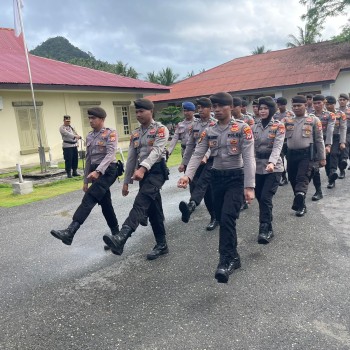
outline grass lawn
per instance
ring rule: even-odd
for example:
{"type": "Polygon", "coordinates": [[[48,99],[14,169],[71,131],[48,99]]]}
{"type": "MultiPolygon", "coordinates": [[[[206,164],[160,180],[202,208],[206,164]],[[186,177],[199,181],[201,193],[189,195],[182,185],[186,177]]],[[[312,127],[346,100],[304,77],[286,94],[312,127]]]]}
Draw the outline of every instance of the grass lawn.
{"type": "MultiPolygon", "coordinates": [[[[57,196],[63,194],[82,189],[83,184],[82,177],[75,177],[75,178],[59,180],[43,185],[34,185],[34,190],[32,193],[23,195],[14,195],[12,191],[12,186],[7,184],[0,184],[0,207],[10,207],[17,206],[57,196]]],[[[181,148],[179,143],[178,143],[168,161],[168,168],[179,165],[181,161],[181,148]]],[[[37,170],[40,170],[40,166],[39,166],[21,170],[23,174],[37,170]]],[[[1,174],[0,178],[3,178],[17,174],[17,172],[10,172],[5,174],[1,174]]],[[[58,167],[64,169],[64,163],[60,163],[58,167]]],[[[80,159],[79,162],[79,168],[82,169],[82,164],[80,159]]],[[[127,153],[123,153],[126,160],[127,158],[127,153]]],[[[119,153],[116,159],[121,159],[119,153]]]]}

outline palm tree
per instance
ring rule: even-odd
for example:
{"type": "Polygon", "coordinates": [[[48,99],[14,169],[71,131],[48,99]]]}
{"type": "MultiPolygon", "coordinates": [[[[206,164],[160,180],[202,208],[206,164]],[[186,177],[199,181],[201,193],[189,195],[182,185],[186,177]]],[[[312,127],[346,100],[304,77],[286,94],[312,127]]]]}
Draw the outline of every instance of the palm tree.
{"type": "Polygon", "coordinates": [[[170,67],[166,67],[166,68],[159,72],[158,74],[159,82],[160,84],[168,86],[174,84],[176,80],[179,76],[179,74],[174,73],[172,69],[170,67]]]}
{"type": "Polygon", "coordinates": [[[287,47],[292,48],[305,45],[312,44],[318,42],[316,38],[320,36],[320,34],[318,30],[322,29],[322,26],[318,26],[317,30],[316,27],[312,25],[306,25],[304,29],[298,26],[299,34],[298,38],[297,36],[291,34],[287,36],[291,39],[286,45],[287,47]]]}
{"type": "Polygon", "coordinates": [[[253,50],[252,53],[254,55],[266,53],[272,51],[269,49],[270,50],[265,50],[265,46],[263,45],[261,46],[257,46],[256,49],[253,50]]]}

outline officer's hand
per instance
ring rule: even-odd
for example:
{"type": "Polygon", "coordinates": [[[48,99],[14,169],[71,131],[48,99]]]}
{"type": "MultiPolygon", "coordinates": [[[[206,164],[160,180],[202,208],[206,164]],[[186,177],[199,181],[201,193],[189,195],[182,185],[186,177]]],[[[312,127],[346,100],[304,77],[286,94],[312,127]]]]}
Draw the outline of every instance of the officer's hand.
{"type": "Polygon", "coordinates": [[[201,162],[201,164],[206,164],[208,159],[206,158],[208,157],[204,156],[201,162]]]}
{"type": "Polygon", "coordinates": [[[265,169],[268,173],[272,173],[274,170],[274,164],[272,163],[268,163],[267,167],[265,169]]]}
{"type": "Polygon", "coordinates": [[[88,186],[89,188],[88,184],[86,184],[84,183],[83,187],[83,191],[86,192],[88,191],[88,186]]]}
{"type": "Polygon", "coordinates": [[[141,166],[139,169],[135,170],[135,171],[131,179],[134,180],[139,181],[143,179],[144,177],[145,172],[146,174],[147,169],[145,167],[141,166]]]}
{"type": "Polygon", "coordinates": [[[322,167],[324,167],[326,164],[326,160],[320,160],[319,162],[319,166],[322,167]]]}
{"type": "Polygon", "coordinates": [[[81,139],[81,136],[77,135],[75,135],[75,137],[77,140],[81,139]]]}
{"type": "Polygon", "coordinates": [[[184,164],[180,164],[180,167],[179,165],[178,170],[180,173],[185,171],[185,167],[186,168],[184,164]]]}
{"type": "Polygon", "coordinates": [[[180,188],[187,188],[187,187],[189,183],[189,177],[185,175],[181,177],[178,181],[177,186],[180,188]]]}
{"type": "Polygon", "coordinates": [[[346,147],[345,143],[340,143],[340,150],[344,150],[346,147]]]}
{"type": "Polygon", "coordinates": [[[94,171],[90,173],[89,174],[87,177],[88,180],[92,180],[93,181],[98,179],[100,175],[100,173],[96,171],[94,171]]]}
{"type": "Polygon", "coordinates": [[[252,201],[255,197],[255,192],[254,188],[244,188],[244,193],[245,199],[249,205],[252,201]]]}
{"type": "Polygon", "coordinates": [[[326,154],[329,154],[331,150],[331,146],[326,146],[325,148],[326,154]]]}
{"type": "Polygon", "coordinates": [[[122,194],[123,196],[127,196],[129,194],[128,185],[129,184],[123,184],[122,190],[122,194]]]}

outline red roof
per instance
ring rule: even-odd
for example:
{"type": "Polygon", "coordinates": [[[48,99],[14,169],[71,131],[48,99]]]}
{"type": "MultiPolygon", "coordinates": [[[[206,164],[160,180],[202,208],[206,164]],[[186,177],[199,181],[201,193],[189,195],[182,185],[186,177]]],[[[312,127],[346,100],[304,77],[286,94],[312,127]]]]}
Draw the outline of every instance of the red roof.
{"type": "Polygon", "coordinates": [[[162,101],[179,100],[191,97],[207,96],[220,91],[233,92],[244,92],[255,91],[261,89],[291,87],[306,84],[311,84],[335,81],[341,69],[346,69],[350,68],[350,43],[321,42],[316,44],[308,45],[239,58],[234,59],[228,62],[197,75],[177,83],[171,86],[171,92],[167,94],[148,96],[153,102],[162,101]]]}
{"type": "MultiPolygon", "coordinates": [[[[169,87],[139,80],[110,73],[74,65],[29,54],[29,58],[32,75],[33,84],[53,85],[101,87],[135,89],[143,89],[154,91],[167,92],[169,87]]],[[[23,45],[22,36],[16,37],[13,29],[0,28],[0,84],[29,84],[29,79],[23,45]]]]}

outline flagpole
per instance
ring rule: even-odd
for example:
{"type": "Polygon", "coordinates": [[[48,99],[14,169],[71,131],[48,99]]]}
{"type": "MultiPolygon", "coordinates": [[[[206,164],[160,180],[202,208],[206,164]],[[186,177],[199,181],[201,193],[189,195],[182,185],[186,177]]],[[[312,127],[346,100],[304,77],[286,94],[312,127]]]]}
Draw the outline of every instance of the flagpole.
{"type": "Polygon", "coordinates": [[[20,6],[20,2],[19,0],[15,0],[16,2],[18,14],[20,22],[21,30],[23,38],[24,49],[25,53],[28,72],[29,76],[31,92],[36,120],[37,126],[37,134],[39,145],[39,156],[41,168],[42,173],[47,171],[46,164],[45,151],[43,145],[42,146],[41,125],[39,115],[37,110],[35,97],[32,79],[32,77],[30,65],[28,53],[25,37],[24,27],[23,23],[21,10],[20,6]]]}

